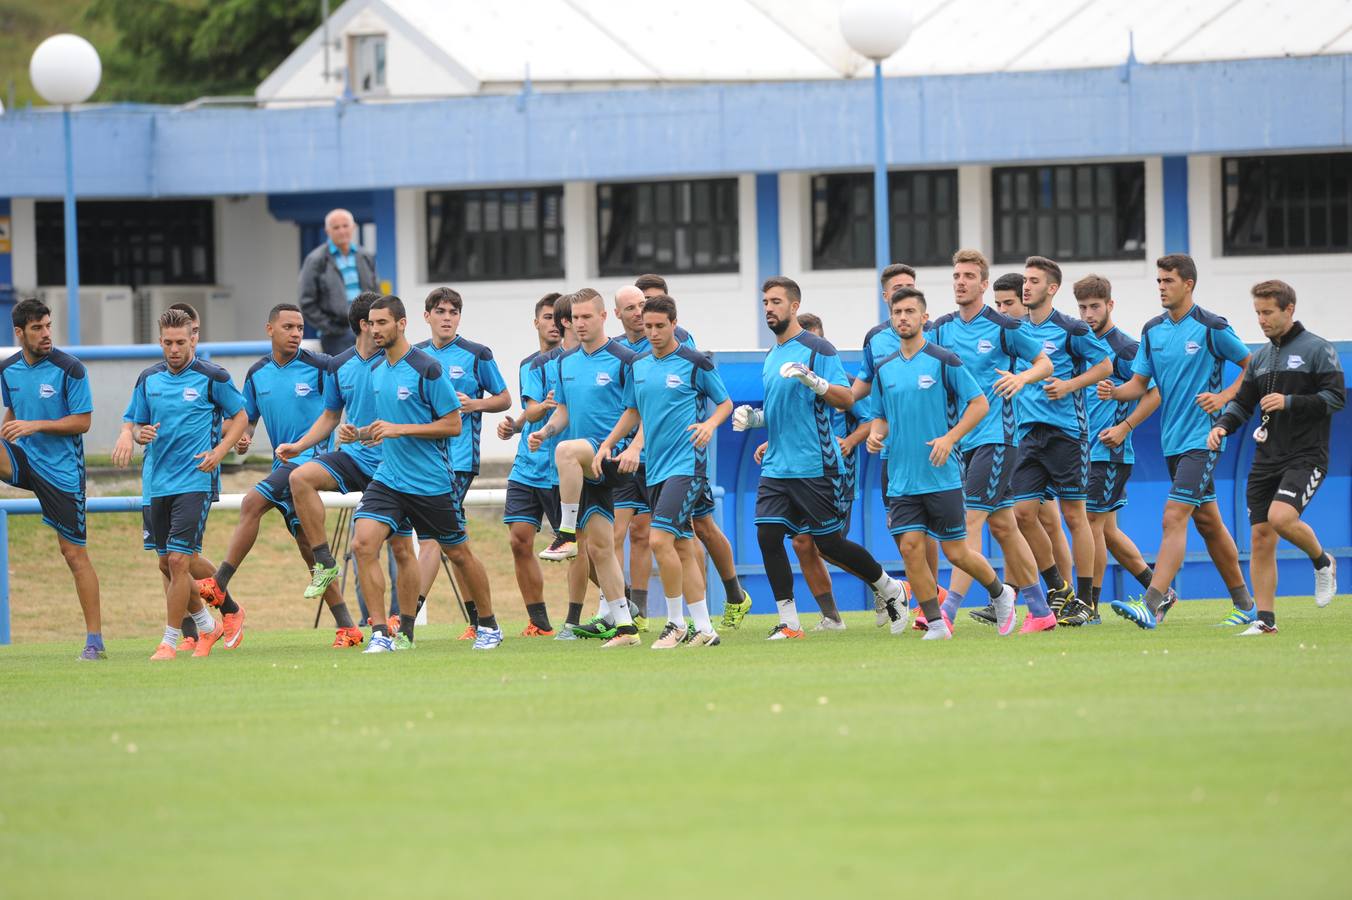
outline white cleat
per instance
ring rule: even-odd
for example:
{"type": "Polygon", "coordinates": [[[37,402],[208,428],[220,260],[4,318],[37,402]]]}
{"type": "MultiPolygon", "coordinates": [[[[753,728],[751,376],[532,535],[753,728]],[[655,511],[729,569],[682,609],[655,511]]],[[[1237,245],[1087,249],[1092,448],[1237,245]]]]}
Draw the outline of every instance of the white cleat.
{"type": "Polygon", "coordinates": [[[875,626],[879,628],[886,626],[889,622],[889,618],[885,604],[881,595],[875,592],[874,596],[875,600],[875,626]]]}
{"type": "Polygon", "coordinates": [[[565,561],[575,558],[578,552],[576,539],[570,540],[565,540],[560,537],[554,540],[550,546],[538,553],[540,559],[557,562],[565,561]]]}
{"type": "Polygon", "coordinates": [[[687,646],[692,647],[706,647],[719,646],[721,642],[719,637],[716,632],[711,630],[707,632],[696,631],[693,635],[687,642],[687,646]]]}
{"type": "Polygon", "coordinates": [[[1016,603],[1016,592],[1012,586],[1004,584],[1001,595],[993,600],[998,632],[999,636],[1007,636],[1014,633],[1017,624],[1016,603]]]}
{"type": "Polygon", "coordinates": [[[890,622],[890,634],[895,635],[904,635],[910,628],[909,606],[901,600],[889,601],[886,605],[886,613],[890,622]]]}
{"type": "Polygon", "coordinates": [[[947,622],[941,617],[937,623],[928,623],[928,627],[922,640],[948,640],[952,638],[952,633],[947,622]]]}
{"type": "Polygon", "coordinates": [[[394,652],[393,640],[386,634],[381,634],[377,633],[372,635],[366,647],[362,652],[363,654],[380,653],[390,653],[394,652]]]}
{"type": "Polygon", "coordinates": [[[815,624],[812,630],[817,632],[832,631],[846,631],[846,626],[843,622],[832,619],[826,616],[822,616],[819,621],[815,624]]]}
{"type": "Polygon", "coordinates": [[[1268,625],[1260,620],[1256,620],[1245,630],[1238,633],[1238,636],[1256,636],[1277,634],[1279,629],[1274,625],[1268,625]]]}
{"type": "Polygon", "coordinates": [[[1316,606],[1321,608],[1326,607],[1331,603],[1337,593],[1336,572],[1336,560],[1330,555],[1330,565],[1323,569],[1315,569],[1315,600],[1316,606]]]}

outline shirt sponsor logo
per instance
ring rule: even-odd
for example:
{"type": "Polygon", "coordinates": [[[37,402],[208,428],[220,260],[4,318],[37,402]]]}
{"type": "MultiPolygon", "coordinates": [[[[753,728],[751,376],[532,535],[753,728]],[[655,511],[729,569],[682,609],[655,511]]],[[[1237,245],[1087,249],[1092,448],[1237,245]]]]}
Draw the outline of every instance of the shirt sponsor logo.
{"type": "Polygon", "coordinates": [[[56,389],[51,385],[43,382],[39,387],[39,396],[43,399],[49,399],[56,395],[56,389]]]}
{"type": "MultiPolygon", "coordinates": [[[[1303,359],[1300,355],[1292,354],[1286,359],[1286,366],[1288,370],[1295,370],[1301,367],[1304,363],[1303,359]]],[[[46,388],[45,384],[43,387],[46,388]]]]}
{"type": "Polygon", "coordinates": [[[921,375],[918,379],[917,383],[919,388],[923,390],[931,388],[937,382],[934,378],[928,375],[921,375]]]}
{"type": "Polygon", "coordinates": [[[192,402],[197,400],[200,396],[199,392],[194,387],[184,387],[182,394],[183,401],[192,402]]]}
{"type": "Polygon", "coordinates": [[[603,387],[608,385],[611,383],[612,379],[608,372],[597,372],[595,378],[595,385],[603,387]]]}
{"type": "Polygon", "coordinates": [[[398,400],[403,401],[412,396],[412,392],[407,386],[400,385],[397,389],[397,396],[398,400]]]}
{"type": "Polygon", "coordinates": [[[994,344],[987,339],[983,338],[978,341],[976,348],[979,354],[989,354],[994,348],[994,344]]]}
{"type": "Polygon", "coordinates": [[[460,366],[451,366],[448,370],[449,374],[452,379],[457,379],[462,378],[465,374],[465,369],[460,366]]]}
{"type": "Polygon", "coordinates": [[[312,391],[312,387],[307,383],[301,382],[295,384],[295,395],[299,397],[307,397],[312,391]]]}
{"type": "Polygon", "coordinates": [[[1054,353],[1056,349],[1054,342],[1048,340],[1043,342],[1043,351],[1049,354],[1054,353]]]}
{"type": "Polygon", "coordinates": [[[1190,356],[1195,354],[1200,351],[1201,346],[1198,342],[1192,341],[1187,341],[1184,348],[1186,354],[1190,356]]]}
{"type": "Polygon", "coordinates": [[[666,377],[665,382],[667,389],[677,389],[684,383],[681,377],[674,373],[669,373],[666,377]]]}

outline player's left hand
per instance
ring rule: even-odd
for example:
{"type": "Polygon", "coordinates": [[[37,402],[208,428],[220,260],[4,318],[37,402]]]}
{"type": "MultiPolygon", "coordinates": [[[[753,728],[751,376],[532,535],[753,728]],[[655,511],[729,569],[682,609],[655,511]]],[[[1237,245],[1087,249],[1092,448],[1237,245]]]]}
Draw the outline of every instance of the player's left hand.
{"type": "Polygon", "coordinates": [[[1125,423],[1119,423],[1118,425],[1112,426],[1103,430],[1099,434],[1099,439],[1107,448],[1117,448],[1123,444],[1129,432],[1129,430],[1125,423]]]}
{"type": "Polygon", "coordinates": [[[996,394],[1005,399],[1011,399],[1021,391],[1025,385],[1023,380],[1020,376],[1008,371],[996,369],[1001,376],[993,385],[996,394]]]}
{"type": "Polygon", "coordinates": [[[1046,379],[1043,383],[1043,390],[1048,399],[1055,401],[1063,399],[1072,392],[1069,383],[1066,381],[1053,376],[1046,379]]]}
{"type": "Polygon", "coordinates": [[[462,412],[467,413],[472,413],[474,409],[471,405],[475,400],[462,392],[457,391],[456,395],[461,407],[462,412]]]}
{"type": "Polygon", "coordinates": [[[823,395],[830,389],[830,383],[800,362],[790,362],[784,364],[780,370],[781,377],[798,381],[819,396],[823,395]]]}
{"type": "Polygon", "coordinates": [[[364,429],[365,433],[364,444],[368,446],[372,446],[388,438],[396,438],[402,435],[402,426],[382,420],[375,420],[364,429]]]}
{"type": "Polygon", "coordinates": [[[1208,449],[1214,452],[1220,452],[1222,443],[1227,436],[1227,432],[1221,426],[1217,426],[1212,428],[1207,437],[1207,445],[1208,449]]]}
{"type": "Polygon", "coordinates": [[[603,478],[603,465],[605,460],[612,458],[614,449],[612,445],[604,441],[594,454],[589,468],[590,476],[594,479],[599,479],[603,478]]]}
{"type": "Polygon", "coordinates": [[[768,450],[768,442],[764,442],[758,446],[754,452],[753,457],[754,460],[758,465],[763,463],[764,456],[768,450]]]}
{"type": "Polygon", "coordinates": [[[632,474],[637,471],[640,464],[641,450],[631,444],[621,453],[616,458],[619,470],[622,474],[632,474]]]}
{"type": "Polygon", "coordinates": [[[701,449],[707,446],[710,442],[714,434],[715,429],[708,421],[704,422],[693,424],[686,429],[691,433],[691,443],[697,448],[701,449]]]}
{"type": "Polygon", "coordinates": [[[10,442],[37,433],[36,423],[15,419],[4,423],[0,430],[0,436],[10,442]]]}
{"type": "Polygon", "coordinates": [[[512,416],[504,416],[503,420],[500,421],[497,427],[497,435],[502,440],[509,440],[516,432],[516,423],[512,416]]]}
{"type": "Polygon", "coordinates": [[[248,452],[252,442],[252,438],[246,431],[239,439],[236,443],[234,449],[237,454],[243,455],[248,452]]]}
{"type": "Polygon", "coordinates": [[[1225,406],[1225,401],[1222,396],[1218,393],[1203,392],[1198,394],[1195,399],[1198,406],[1204,411],[1209,414],[1215,414],[1220,412],[1225,406]]]}
{"type": "Polygon", "coordinates": [[[216,470],[220,465],[225,455],[225,451],[221,451],[218,447],[198,454],[193,458],[201,460],[197,466],[198,471],[209,473],[216,470]]]}
{"type": "Polygon", "coordinates": [[[866,442],[866,446],[869,452],[875,454],[881,453],[885,447],[886,441],[885,436],[879,434],[871,431],[866,442]]]}
{"type": "Polygon", "coordinates": [[[1286,409],[1287,399],[1286,395],[1276,393],[1269,393],[1261,398],[1259,402],[1259,407],[1263,412],[1270,413],[1286,409]]]}
{"type": "Polygon", "coordinates": [[[955,441],[946,434],[926,442],[931,447],[930,462],[935,467],[943,466],[948,460],[955,441]]]}

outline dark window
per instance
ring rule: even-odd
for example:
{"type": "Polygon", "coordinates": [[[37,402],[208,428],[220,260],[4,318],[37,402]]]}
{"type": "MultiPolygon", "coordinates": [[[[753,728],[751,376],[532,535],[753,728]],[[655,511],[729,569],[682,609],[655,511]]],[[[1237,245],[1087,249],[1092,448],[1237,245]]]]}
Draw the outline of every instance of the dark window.
{"type": "MultiPolygon", "coordinates": [[[[890,260],[915,265],[945,265],[958,243],[957,174],[955,170],[932,171],[901,171],[888,173],[890,233],[890,260]]],[[[817,269],[871,268],[875,265],[873,179],[870,173],[816,175],[812,181],[813,267],[817,269]]]]}
{"type": "Polygon", "coordinates": [[[426,196],[428,251],[428,280],[435,282],[502,280],[563,277],[564,271],[563,190],[561,186],[461,191],[429,191],[426,196]]]}
{"type": "Polygon", "coordinates": [[[736,179],[601,184],[597,186],[599,274],[630,276],[647,270],[668,273],[704,273],[737,271],[739,267],[738,192],[736,179]]]}
{"type": "Polygon", "coordinates": [[[994,217],[995,263],[1017,263],[1032,255],[1048,256],[1058,261],[1143,259],[1145,254],[1144,163],[1143,162],[995,168],[992,173],[994,217]]]}
{"type": "MultiPolygon", "coordinates": [[[[127,285],[136,288],[146,285],[215,283],[214,203],[210,200],[158,200],[154,201],[79,201],[77,205],[80,281],[85,284],[127,285]]],[[[43,286],[65,286],[65,260],[63,203],[46,201],[35,204],[38,281],[43,286]]]]}
{"type": "Polygon", "coordinates": [[[1352,153],[1292,156],[1227,158],[1223,162],[1224,192],[1224,234],[1223,251],[1226,255],[1324,253],[1352,251],[1352,153]]]}

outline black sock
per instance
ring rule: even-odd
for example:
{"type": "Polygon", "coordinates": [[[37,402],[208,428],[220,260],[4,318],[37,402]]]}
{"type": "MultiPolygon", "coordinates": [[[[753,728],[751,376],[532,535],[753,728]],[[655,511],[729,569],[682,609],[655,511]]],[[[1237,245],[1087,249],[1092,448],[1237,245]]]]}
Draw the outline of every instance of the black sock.
{"type": "Polygon", "coordinates": [[[372,635],[384,635],[389,636],[388,627],[385,621],[379,622],[371,625],[372,635]]]}
{"type": "Polygon", "coordinates": [[[565,622],[568,625],[575,625],[580,624],[580,619],[583,608],[583,604],[569,602],[565,622]]]}
{"type": "Polygon", "coordinates": [[[353,628],[354,624],[349,611],[344,601],[340,600],[338,603],[329,607],[330,611],[334,618],[336,627],[341,628],[353,628]]]}
{"type": "Polygon", "coordinates": [[[920,609],[925,616],[927,622],[938,622],[942,621],[942,615],[939,603],[937,597],[927,600],[923,600],[919,602],[920,609]]]}
{"type": "Polygon", "coordinates": [[[236,570],[235,566],[223,561],[219,565],[217,570],[213,577],[217,584],[224,593],[229,582],[236,570]]]}
{"type": "Polygon", "coordinates": [[[631,586],[627,583],[624,588],[624,595],[626,600],[632,601],[632,597],[631,586]]]}
{"type": "Polygon", "coordinates": [[[985,585],[989,598],[992,602],[997,599],[1002,595],[1004,588],[1004,584],[997,578],[989,584],[985,585]]]}
{"type": "Polygon", "coordinates": [[[530,622],[539,629],[544,631],[548,631],[552,630],[548,616],[545,603],[540,603],[526,604],[526,608],[530,622]]]}
{"type": "Polygon", "coordinates": [[[419,595],[415,614],[416,616],[416,612],[420,612],[422,608],[426,602],[426,595],[419,595]]]}
{"type": "Polygon", "coordinates": [[[1141,587],[1148,588],[1153,580],[1153,569],[1147,565],[1143,570],[1134,575],[1141,587]]]}
{"type": "Polygon", "coordinates": [[[240,608],[228,591],[225,594],[225,598],[218,608],[223,615],[228,614],[234,614],[239,612],[240,608]]]}
{"type": "Polygon", "coordinates": [[[416,615],[400,614],[400,633],[406,635],[411,642],[414,637],[414,632],[416,615]]]}
{"type": "Polygon", "coordinates": [[[185,616],[181,624],[181,630],[183,638],[199,638],[199,633],[195,621],[190,615],[185,616]]]}
{"type": "Polygon", "coordinates": [[[1314,569],[1318,571],[1327,568],[1332,562],[1332,560],[1328,553],[1321,551],[1319,558],[1312,561],[1314,569]]]}
{"type": "Polygon", "coordinates": [[[478,629],[480,623],[475,603],[473,600],[464,602],[465,611],[468,617],[470,627],[478,629]]]}
{"type": "Polygon", "coordinates": [[[733,578],[723,580],[723,584],[725,592],[725,603],[738,603],[742,602],[743,596],[743,591],[738,576],[731,577],[733,578]]]}
{"type": "Polygon", "coordinates": [[[1098,607],[1101,595],[1101,586],[1094,586],[1092,589],[1092,607],[1096,609],[1098,607]]]}
{"type": "Polygon", "coordinates": [[[1148,588],[1144,597],[1144,602],[1153,614],[1158,613],[1159,608],[1164,599],[1164,594],[1153,587],[1148,588]]]}
{"type": "Polygon", "coordinates": [[[839,611],[832,591],[828,591],[814,596],[814,599],[824,617],[831,619],[837,622],[841,621],[839,611]]]}
{"type": "Polygon", "coordinates": [[[312,548],[312,552],[316,562],[328,567],[332,567],[336,566],[336,562],[332,554],[329,544],[326,542],[312,548]]]}
{"type": "Polygon", "coordinates": [[[1077,577],[1076,582],[1076,592],[1077,598],[1084,602],[1088,603],[1091,599],[1093,593],[1092,578],[1077,577]]]}
{"type": "Polygon", "coordinates": [[[617,627],[616,632],[617,634],[632,635],[636,635],[638,632],[636,625],[631,624],[629,625],[621,626],[617,627]]]}
{"type": "Polygon", "coordinates": [[[1258,620],[1269,626],[1275,627],[1275,611],[1263,611],[1259,610],[1257,614],[1258,620]]]}
{"type": "Polygon", "coordinates": [[[477,627],[493,630],[497,630],[498,626],[495,615],[488,615],[490,616],[478,617],[477,620],[477,627]]]}
{"type": "Polygon", "coordinates": [[[1054,591],[1060,590],[1065,587],[1065,583],[1056,565],[1054,564],[1047,569],[1041,571],[1041,575],[1049,590],[1054,591]]]}

